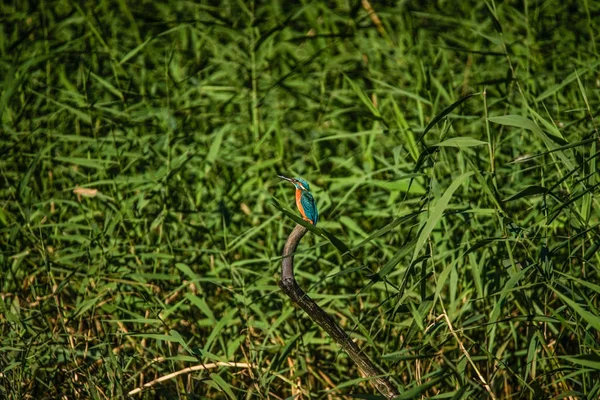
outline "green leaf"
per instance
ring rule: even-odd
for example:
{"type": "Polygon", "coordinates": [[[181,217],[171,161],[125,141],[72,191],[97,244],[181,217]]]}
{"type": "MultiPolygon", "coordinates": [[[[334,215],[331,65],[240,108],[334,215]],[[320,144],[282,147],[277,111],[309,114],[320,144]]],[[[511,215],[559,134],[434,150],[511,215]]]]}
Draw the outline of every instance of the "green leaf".
{"type": "Polygon", "coordinates": [[[212,311],[206,302],[204,298],[199,297],[193,294],[194,293],[187,292],[185,295],[186,298],[199,309],[205,315],[214,323],[216,323],[215,317],[212,311]]]}
{"type": "Polygon", "coordinates": [[[58,102],[53,98],[45,96],[35,92],[32,92],[52,103],[58,106],[63,110],[67,111],[67,114],[71,114],[81,121],[90,126],[92,125],[92,119],[88,113],[83,111],[78,108],[69,105],[65,103],[58,102]]]}
{"type": "Polygon", "coordinates": [[[25,192],[25,188],[28,188],[29,182],[36,167],[43,155],[53,148],[54,144],[53,142],[45,147],[38,151],[35,157],[31,162],[28,167],[26,172],[23,176],[19,183],[19,188],[18,193],[20,198],[22,198],[25,192]]]}
{"type": "Polygon", "coordinates": [[[433,119],[427,126],[423,132],[418,139],[417,142],[421,142],[421,141],[429,131],[435,125],[446,116],[451,113],[454,109],[470,98],[477,94],[470,94],[461,98],[447,107],[438,114],[433,119]]]}
{"type": "Polygon", "coordinates": [[[239,309],[233,308],[229,308],[225,313],[217,322],[208,338],[206,340],[203,350],[205,352],[211,351],[211,347],[216,339],[220,336],[223,329],[231,322],[232,322],[234,317],[237,313],[239,309]]]}
{"type": "Polygon", "coordinates": [[[323,234],[338,250],[342,255],[346,254],[350,254],[350,250],[347,245],[335,236],[324,229],[322,229],[323,234]]]}
{"type": "Polygon", "coordinates": [[[600,371],[600,356],[596,354],[581,354],[576,356],[563,356],[561,357],[576,364],[581,365],[595,369],[600,371]]]}
{"type": "Polygon", "coordinates": [[[207,163],[214,163],[219,153],[223,140],[224,135],[227,130],[228,125],[226,125],[220,129],[215,133],[213,133],[212,137],[212,141],[206,159],[207,163]]]}
{"type": "Polygon", "coordinates": [[[194,352],[190,349],[188,345],[178,331],[171,329],[169,333],[189,354],[194,354],[194,352]]]}
{"type": "Polygon", "coordinates": [[[598,139],[592,138],[590,139],[583,140],[573,143],[572,143],[557,147],[556,148],[532,155],[524,157],[519,157],[511,162],[510,164],[521,163],[550,154],[554,152],[565,150],[581,146],[584,146],[594,142],[598,139]]]}
{"type": "Polygon", "coordinates": [[[464,181],[474,173],[472,172],[467,172],[458,177],[445,192],[437,203],[433,211],[429,217],[425,226],[418,237],[412,259],[415,260],[423,247],[427,239],[437,224],[441,219],[446,209],[453,194],[464,181]]]}
{"type": "Polygon", "coordinates": [[[545,187],[532,185],[528,187],[509,197],[501,201],[506,202],[516,200],[525,197],[541,194],[545,194],[549,191],[545,187]]]}
{"type": "Polygon", "coordinates": [[[486,8],[490,17],[492,21],[492,24],[494,28],[498,33],[502,33],[502,27],[495,14],[493,9],[491,7],[487,1],[484,3],[486,4],[486,8]]]}
{"type": "Polygon", "coordinates": [[[57,161],[89,168],[100,169],[105,170],[108,166],[117,164],[117,162],[112,160],[100,159],[95,159],[79,157],[66,157],[60,156],[53,159],[57,161]]]}
{"type": "Polygon", "coordinates": [[[600,65],[600,60],[597,60],[586,67],[580,68],[576,70],[570,74],[564,79],[559,83],[551,86],[538,96],[535,100],[535,102],[539,102],[544,99],[551,96],[560,91],[565,87],[575,80],[576,80],[579,75],[582,75],[591,70],[593,70],[600,65]]]}
{"type": "Polygon", "coordinates": [[[597,316],[584,309],[577,303],[561,293],[553,287],[549,285],[547,285],[550,289],[556,293],[561,299],[561,300],[569,306],[580,316],[595,329],[600,332],[600,317],[597,316]]]}
{"type": "Polygon", "coordinates": [[[223,380],[218,374],[212,373],[211,372],[210,376],[213,381],[225,392],[230,399],[235,400],[237,399],[232,390],[230,385],[223,380]]]}
{"type": "Polygon", "coordinates": [[[123,64],[136,55],[154,38],[150,37],[142,43],[127,53],[119,62],[119,64],[123,64]]]}
{"type": "Polygon", "coordinates": [[[342,224],[352,231],[358,234],[363,237],[367,237],[368,236],[355,220],[347,216],[340,216],[339,221],[342,224]]]}
{"type": "Polygon", "coordinates": [[[441,301],[440,295],[443,287],[453,267],[457,264],[459,260],[462,260],[462,257],[458,258],[456,258],[453,262],[447,265],[442,271],[437,278],[437,279],[434,302],[438,299],[441,301]]]}
{"type": "Polygon", "coordinates": [[[198,277],[191,269],[187,264],[181,263],[176,263],[175,266],[191,280],[193,281],[197,279],[198,279],[198,277]]]}
{"type": "Polygon", "coordinates": [[[489,143],[468,137],[454,137],[456,138],[451,138],[437,144],[432,145],[434,146],[443,147],[451,147],[464,148],[478,146],[482,145],[486,145],[489,143]]]}
{"type": "MultiPolygon", "coordinates": [[[[504,115],[506,116],[493,117],[487,118],[490,122],[508,126],[516,127],[533,132],[538,138],[542,140],[548,149],[555,149],[556,145],[542,130],[539,126],[529,119],[518,115],[504,115]]],[[[571,171],[574,167],[573,162],[568,158],[564,152],[560,151],[556,153],[565,166],[571,171]]]]}
{"type": "Polygon", "coordinates": [[[439,376],[425,382],[421,385],[417,385],[403,392],[401,395],[394,397],[394,400],[410,400],[418,398],[421,398],[422,393],[435,386],[444,380],[444,376],[439,376]]]}
{"type": "Polygon", "coordinates": [[[379,110],[375,106],[369,97],[358,85],[345,75],[344,76],[345,81],[348,82],[353,91],[355,92],[361,101],[365,106],[376,118],[381,119],[381,114],[379,110]]]}
{"type": "Polygon", "coordinates": [[[423,211],[416,211],[418,212],[411,213],[395,219],[390,223],[385,226],[372,234],[361,242],[352,248],[351,251],[359,248],[370,242],[376,238],[381,236],[393,230],[399,225],[407,222],[417,217],[423,211]]]}
{"type": "Polygon", "coordinates": [[[122,101],[124,101],[124,98],[123,93],[108,81],[93,72],[90,72],[90,75],[103,86],[109,91],[115,95],[122,101]]]}
{"type": "Polygon", "coordinates": [[[378,273],[379,277],[384,277],[390,273],[398,264],[403,258],[409,254],[413,247],[417,242],[415,239],[400,248],[386,263],[381,269],[378,273]]]}
{"type": "Polygon", "coordinates": [[[391,100],[394,112],[395,118],[399,132],[404,136],[405,141],[405,145],[414,161],[417,161],[419,156],[418,146],[417,146],[414,135],[408,124],[405,119],[404,115],[395,101],[392,96],[391,100]]]}
{"type": "Polygon", "coordinates": [[[176,342],[178,343],[180,341],[181,337],[177,337],[165,334],[160,334],[145,333],[141,334],[133,334],[128,336],[139,337],[140,337],[148,339],[160,340],[170,342],[176,342]]]}
{"type": "Polygon", "coordinates": [[[560,271],[556,271],[557,274],[561,275],[570,280],[572,280],[583,286],[584,286],[597,293],[600,293],[600,285],[588,281],[584,279],[580,279],[561,272],[560,271]]]}
{"type": "Polygon", "coordinates": [[[388,191],[393,192],[395,191],[406,192],[413,194],[422,194],[426,192],[426,191],[418,181],[412,179],[418,178],[425,175],[420,173],[410,173],[401,176],[401,177],[393,181],[374,180],[370,182],[371,184],[382,188],[388,191]]]}
{"type": "Polygon", "coordinates": [[[73,318],[75,318],[83,314],[91,308],[95,306],[97,302],[101,300],[104,296],[98,296],[84,300],[78,304],[77,308],[75,309],[73,314],[73,318]]]}

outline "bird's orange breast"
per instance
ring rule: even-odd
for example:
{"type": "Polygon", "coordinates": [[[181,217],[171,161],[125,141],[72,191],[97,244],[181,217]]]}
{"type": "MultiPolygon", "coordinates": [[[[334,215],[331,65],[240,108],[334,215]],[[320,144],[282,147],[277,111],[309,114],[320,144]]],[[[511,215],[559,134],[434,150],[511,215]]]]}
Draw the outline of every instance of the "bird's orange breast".
{"type": "Polygon", "coordinates": [[[298,189],[296,189],[296,203],[297,207],[302,215],[303,219],[307,219],[303,206],[301,201],[302,191],[298,189]]]}

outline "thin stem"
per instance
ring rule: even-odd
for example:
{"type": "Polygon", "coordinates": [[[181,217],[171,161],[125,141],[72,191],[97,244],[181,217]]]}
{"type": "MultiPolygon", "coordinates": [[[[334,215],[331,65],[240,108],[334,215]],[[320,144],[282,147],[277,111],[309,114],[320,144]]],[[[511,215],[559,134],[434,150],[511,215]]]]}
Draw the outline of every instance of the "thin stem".
{"type": "Polygon", "coordinates": [[[303,309],[309,316],[314,321],[334,339],[357,365],[363,374],[367,376],[378,391],[387,398],[391,399],[399,395],[398,391],[366,354],[363,353],[356,344],[335,321],[335,320],[313,301],[298,285],[295,279],[293,269],[293,255],[300,241],[307,232],[306,228],[300,225],[296,226],[286,241],[283,252],[282,269],[282,274],[279,285],[285,294],[289,296],[292,301],[303,309]]]}

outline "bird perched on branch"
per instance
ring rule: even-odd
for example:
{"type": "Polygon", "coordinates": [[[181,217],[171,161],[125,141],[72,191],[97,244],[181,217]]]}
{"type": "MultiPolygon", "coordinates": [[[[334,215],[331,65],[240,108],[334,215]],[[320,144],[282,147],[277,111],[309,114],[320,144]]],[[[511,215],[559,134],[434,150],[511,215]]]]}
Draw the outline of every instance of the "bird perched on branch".
{"type": "Polygon", "coordinates": [[[318,219],[318,212],[315,200],[312,194],[311,194],[309,185],[307,181],[301,178],[289,178],[278,174],[278,177],[293,183],[296,188],[296,204],[304,220],[316,226],[318,219]]]}
{"type": "MultiPolygon", "coordinates": [[[[297,305],[301,307],[309,316],[312,320],[328,333],[341,347],[349,356],[380,393],[389,399],[396,398],[400,393],[384,372],[378,367],[373,362],[345,332],[336,321],[300,288],[294,276],[294,254],[300,241],[309,230],[303,225],[297,224],[286,241],[282,256],[282,269],[279,285],[284,293],[297,305]]],[[[316,226],[318,219],[318,212],[314,198],[310,192],[309,184],[303,178],[288,178],[284,176],[277,175],[281,178],[293,183],[296,188],[296,204],[304,220],[316,226]]]]}

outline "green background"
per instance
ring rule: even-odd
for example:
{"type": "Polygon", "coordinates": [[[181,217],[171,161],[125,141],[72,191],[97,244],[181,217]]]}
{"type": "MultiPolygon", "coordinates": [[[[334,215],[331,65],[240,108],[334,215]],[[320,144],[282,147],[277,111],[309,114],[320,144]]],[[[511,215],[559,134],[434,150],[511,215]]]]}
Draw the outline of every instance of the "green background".
{"type": "Polygon", "coordinates": [[[597,398],[600,393],[599,231],[597,149],[600,102],[599,3],[592,1],[417,2],[333,1],[329,2],[39,1],[18,0],[0,3],[0,194],[0,398],[123,398],[148,384],[135,398],[339,398],[347,394],[376,399],[377,393],[340,349],[277,287],[283,245],[295,222],[282,209],[295,213],[293,187],[275,175],[301,176],[310,182],[328,238],[309,232],[295,257],[298,283],[343,326],[398,387],[404,398],[456,399],[509,398],[597,398]]]}

